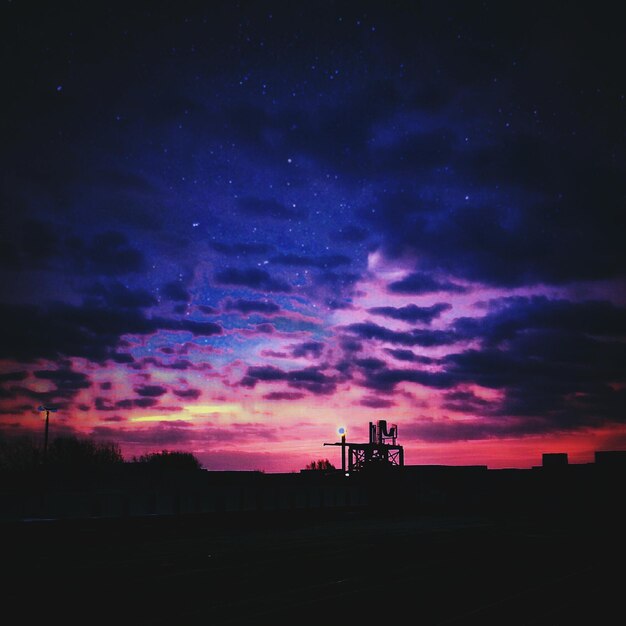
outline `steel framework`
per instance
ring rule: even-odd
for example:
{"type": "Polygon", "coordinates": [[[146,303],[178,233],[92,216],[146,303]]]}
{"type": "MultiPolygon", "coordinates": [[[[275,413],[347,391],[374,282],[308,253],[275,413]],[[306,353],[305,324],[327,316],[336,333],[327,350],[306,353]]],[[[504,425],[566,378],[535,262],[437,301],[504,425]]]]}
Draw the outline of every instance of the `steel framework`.
{"type": "Polygon", "coordinates": [[[369,443],[362,443],[346,442],[344,433],[342,434],[341,442],[329,443],[323,445],[342,446],[342,471],[347,473],[356,472],[377,467],[404,466],[404,456],[403,447],[397,444],[397,424],[388,425],[386,420],[379,420],[375,423],[369,422],[369,443]],[[348,464],[346,468],[346,447],[348,464]]]}

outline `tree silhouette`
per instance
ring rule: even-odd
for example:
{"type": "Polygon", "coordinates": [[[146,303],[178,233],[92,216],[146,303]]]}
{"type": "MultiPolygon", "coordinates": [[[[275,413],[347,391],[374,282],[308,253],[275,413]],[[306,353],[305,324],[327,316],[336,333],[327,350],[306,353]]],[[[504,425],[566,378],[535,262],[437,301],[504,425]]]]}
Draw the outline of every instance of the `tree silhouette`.
{"type": "Polygon", "coordinates": [[[336,469],[334,465],[327,459],[319,459],[308,463],[305,467],[306,470],[332,470],[336,469]]]}
{"type": "Polygon", "coordinates": [[[45,456],[40,443],[31,438],[23,437],[0,439],[0,472],[11,473],[16,473],[34,470],[45,461],[45,465],[50,468],[67,469],[85,469],[106,468],[123,463],[123,457],[117,444],[109,442],[96,442],[90,439],[69,436],[55,438],[50,445],[45,456]]]}
{"type": "Polygon", "coordinates": [[[22,436],[20,437],[0,437],[0,474],[10,474],[21,473],[33,470],[41,463],[42,457],[42,452],[41,447],[32,437],[22,436]]]}
{"type": "Polygon", "coordinates": [[[59,437],[54,440],[48,449],[47,458],[47,463],[52,467],[67,469],[87,469],[106,468],[123,463],[123,458],[118,444],[109,442],[96,442],[90,439],[81,439],[72,436],[70,437],[59,437]]]}
{"type": "Polygon", "coordinates": [[[155,469],[193,470],[198,470],[202,468],[200,462],[192,453],[177,451],[171,451],[163,450],[160,452],[150,453],[137,457],[133,457],[133,462],[143,464],[155,469]]]}

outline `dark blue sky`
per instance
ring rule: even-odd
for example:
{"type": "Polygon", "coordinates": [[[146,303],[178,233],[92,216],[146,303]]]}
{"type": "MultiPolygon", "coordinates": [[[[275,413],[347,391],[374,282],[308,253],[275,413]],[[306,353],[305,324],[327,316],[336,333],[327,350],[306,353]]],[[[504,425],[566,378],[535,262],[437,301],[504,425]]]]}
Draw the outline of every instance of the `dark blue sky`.
{"type": "Polygon", "coordinates": [[[2,42],[6,68],[2,142],[0,434],[40,432],[39,403],[57,405],[57,432],[117,440],[128,455],[166,446],[193,450],[207,467],[299,469],[341,422],[365,439],[369,419],[397,421],[409,460],[529,465],[549,446],[559,446],[584,461],[599,447],[624,447],[626,291],[623,227],[625,191],[625,41],[616,3],[379,2],[41,3],[8,2],[2,8],[2,42]]]}

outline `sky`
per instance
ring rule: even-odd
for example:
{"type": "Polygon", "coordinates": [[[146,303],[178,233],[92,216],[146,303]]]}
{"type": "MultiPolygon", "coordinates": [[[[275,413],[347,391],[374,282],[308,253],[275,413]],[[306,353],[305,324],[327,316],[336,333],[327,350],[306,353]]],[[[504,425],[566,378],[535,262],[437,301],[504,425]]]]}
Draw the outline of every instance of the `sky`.
{"type": "Polygon", "coordinates": [[[370,422],[396,423],[406,464],[483,465],[496,469],[540,466],[543,453],[566,452],[570,463],[593,463],[595,450],[626,450],[626,249],[623,231],[626,181],[624,38],[617,3],[514,2],[261,2],[3,3],[1,20],[4,67],[0,273],[0,437],[44,437],[45,406],[51,407],[49,437],[76,436],[117,443],[126,459],[161,450],[192,452],[206,469],[294,472],[323,457],[340,466],[337,429],[345,426],[348,442],[367,442],[370,422]]]}

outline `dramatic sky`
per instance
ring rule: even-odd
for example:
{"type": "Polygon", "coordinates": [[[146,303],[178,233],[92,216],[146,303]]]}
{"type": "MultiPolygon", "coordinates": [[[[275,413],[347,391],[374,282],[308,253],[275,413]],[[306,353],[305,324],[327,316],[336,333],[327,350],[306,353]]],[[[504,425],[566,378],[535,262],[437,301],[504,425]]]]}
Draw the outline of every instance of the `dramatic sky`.
{"type": "Polygon", "coordinates": [[[624,32],[616,3],[493,2],[477,2],[75,2],[3,2],[0,19],[4,62],[0,239],[0,436],[44,435],[43,404],[58,409],[50,417],[50,437],[73,434],[118,443],[126,458],[165,449],[192,452],[207,469],[297,471],[319,457],[340,464],[338,449],[322,446],[338,439],[337,426],[348,428],[348,441],[367,442],[369,422],[384,419],[396,424],[406,463],[528,468],[540,464],[544,452],[566,452],[571,463],[592,462],[596,450],[626,449],[626,249],[623,229],[626,186],[624,32]]]}

